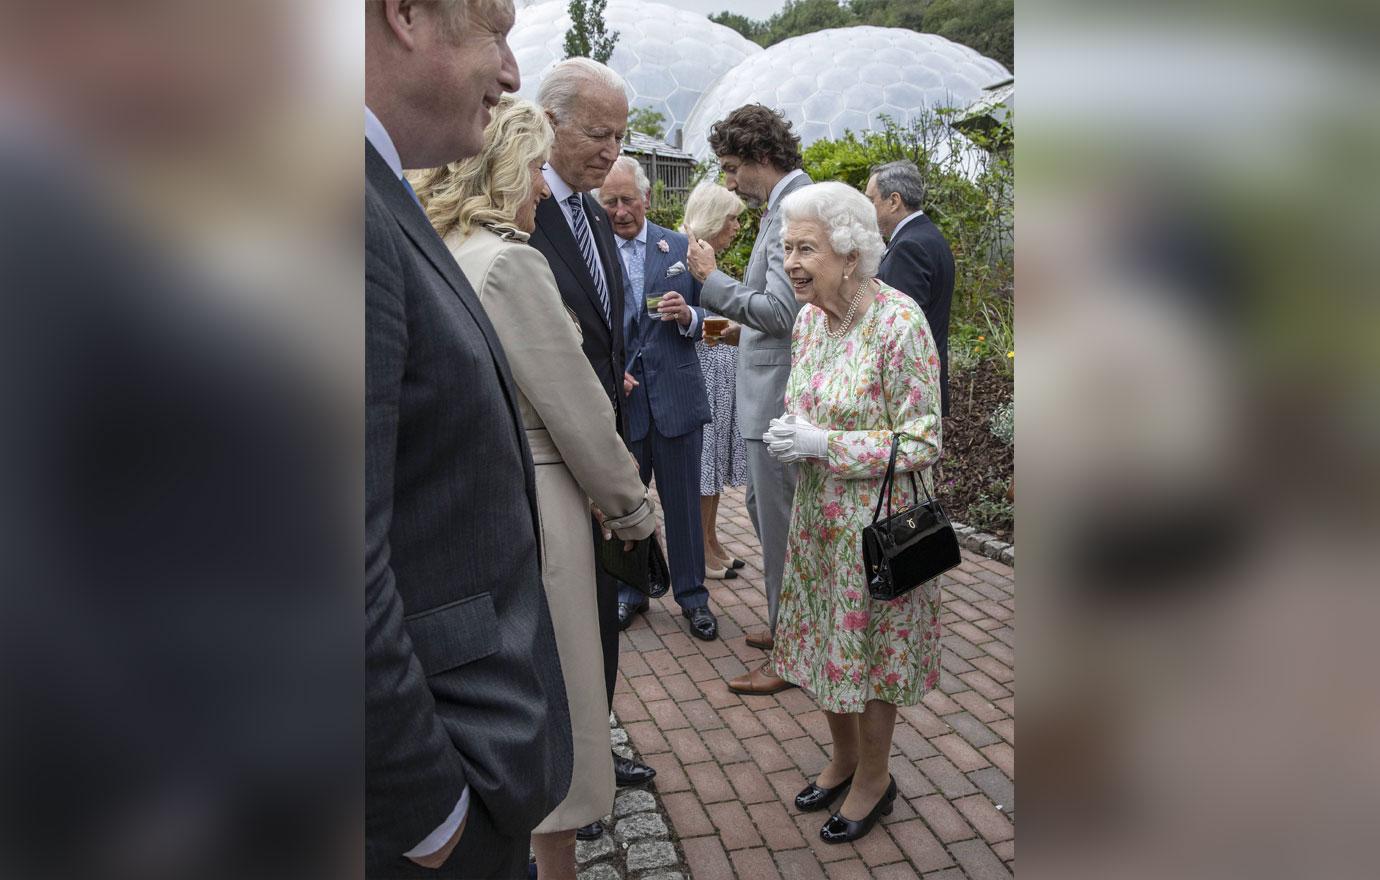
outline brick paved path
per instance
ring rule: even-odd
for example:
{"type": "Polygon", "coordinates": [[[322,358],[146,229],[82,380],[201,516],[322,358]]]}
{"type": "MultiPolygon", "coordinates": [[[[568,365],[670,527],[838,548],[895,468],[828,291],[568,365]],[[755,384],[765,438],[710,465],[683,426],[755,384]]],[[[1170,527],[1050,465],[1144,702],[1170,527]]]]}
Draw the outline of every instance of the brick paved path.
{"type": "Polygon", "coordinates": [[[994,878],[1011,876],[1014,857],[1014,572],[1009,566],[963,551],[964,564],[944,581],[943,652],[940,687],[917,706],[900,709],[891,763],[900,791],[894,813],[862,841],[842,846],[823,845],[817,833],[828,813],[798,814],[791,799],[827,762],[828,729],[825,716],[799,688],[767,697],[740,697],[727,690],[725,681],[761,663],[765,654],[744,644],[744,630],[762,626],[767,616],[757,543],[743,505],[743,490],[727,490],[720,508],[720,535],[729,551],[748,563],[736,581],[707,581],[722,637],[707,644],[691,637],[670,594],[658,601],[623,634],[615,712],[638,751],[659,772],[654,784],[682,846],[694,880],[797,878],[994,878]]]}

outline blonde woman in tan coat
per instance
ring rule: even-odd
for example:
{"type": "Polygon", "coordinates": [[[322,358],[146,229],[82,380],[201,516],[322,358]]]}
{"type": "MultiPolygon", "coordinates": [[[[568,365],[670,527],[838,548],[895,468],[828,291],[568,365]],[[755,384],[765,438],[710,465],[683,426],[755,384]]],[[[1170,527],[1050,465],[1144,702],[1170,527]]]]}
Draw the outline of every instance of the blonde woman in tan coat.
{"type": "Polygon", "coordinates": [[[568,797],[534,830],[533,843],[542,880],[575,880],[574,831],[610,813],[615,793],[595,590],[595,561],[589,528],[591,504],[605,517],[605,527],[624,540],[641,540],[655,530],[654,510],[632,459],[615,430],[614,411],[583,352],[577,323],[564,305],[544,256],[525,242],[534,226],[536,203],[550,195],[541,172],[554,136],[542,111],[530,102],[506,96],[493,112],[481,154],[468,160],[414,175],[412,180],[428,215],[473,286],[501,342],[520,394],[520,408],[535,466],[545,586],[570,705],[575,762],[568,797]]]}

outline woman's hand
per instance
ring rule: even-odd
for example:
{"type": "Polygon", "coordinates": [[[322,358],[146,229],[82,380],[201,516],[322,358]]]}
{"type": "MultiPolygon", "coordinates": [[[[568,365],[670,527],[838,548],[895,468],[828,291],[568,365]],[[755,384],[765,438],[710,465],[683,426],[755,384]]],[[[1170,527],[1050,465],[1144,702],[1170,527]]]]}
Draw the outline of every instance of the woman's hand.
{"type": "MultiPolygon", "coordinates": [[[[613,539],[613,532],[605,526],[607,517],[600,509],[591,502],[591,511],[595,519],[599,523],[603,539],[606,541],[613,539]]],[[[636,545],[636,541],[624,540],[623,545],[623,552],[630,552],[636,545]]]]}
{"type": "Polygon", "coordinates": [[[784,463],[790,463],[805,458],[826,458],[828,453],[828,430],[814,425],[796,414],[788,414],[780,418],[772,419],[768,430],[762,437],[772,457],[784,463]]]}

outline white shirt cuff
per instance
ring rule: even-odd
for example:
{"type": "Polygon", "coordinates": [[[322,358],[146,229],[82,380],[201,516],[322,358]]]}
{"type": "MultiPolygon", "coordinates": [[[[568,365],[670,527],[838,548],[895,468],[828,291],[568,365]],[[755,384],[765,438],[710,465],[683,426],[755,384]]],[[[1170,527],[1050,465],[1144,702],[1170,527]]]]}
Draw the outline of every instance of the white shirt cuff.
{"type": "Polygon", "coordinates": [[[692,338],[696,336],[700,322],[700,313],[698,309],[692,308],[692,320],[687,326],[679,328],[681,335],[692,338]]]}
{"type": "Polygon", "coordinates": [[[442,848],[453,836],[467,815],[469,803],[469,788],[467,785],[454,809],[444,822],[416,846],[403,855],[409,858],[424,858],[433,854],[442,848]]]}

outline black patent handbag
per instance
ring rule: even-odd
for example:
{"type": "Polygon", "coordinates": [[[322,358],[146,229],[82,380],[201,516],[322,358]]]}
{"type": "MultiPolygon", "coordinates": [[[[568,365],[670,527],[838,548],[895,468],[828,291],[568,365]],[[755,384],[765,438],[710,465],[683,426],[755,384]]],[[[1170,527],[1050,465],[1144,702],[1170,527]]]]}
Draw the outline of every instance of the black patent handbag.
{"type": "Polygon", "coordinates": [[[616,536],[602,538],[598,550],[601,564],[606,572],[649,598],[658,598],[666,594],[670,588],[671,582],[668,564],[656,533],[652,534],[636,542],[634,548],[628,551],[623,550],[624,541],[616,536]]]}
{"type": "Polygon", "coordinates": [[[873,599],[884,601],[896,599],[918,586],[958,566],[961,558],[957,537],[948,517],[939,502],[931,497],[922,480],[918,489],[914,473],[909,474],[917,503],[893,514],[891,500],[899,442],[910,435],[898,433],[894,436],[887,470],[882,483],[873,522],[862,530],[863,560],[869,591],[873,599]],[[886,518],[880,518],[884,502],[886,507],[886,518]],[[918,503],[922,488],[925,500],[918,503]]]}

